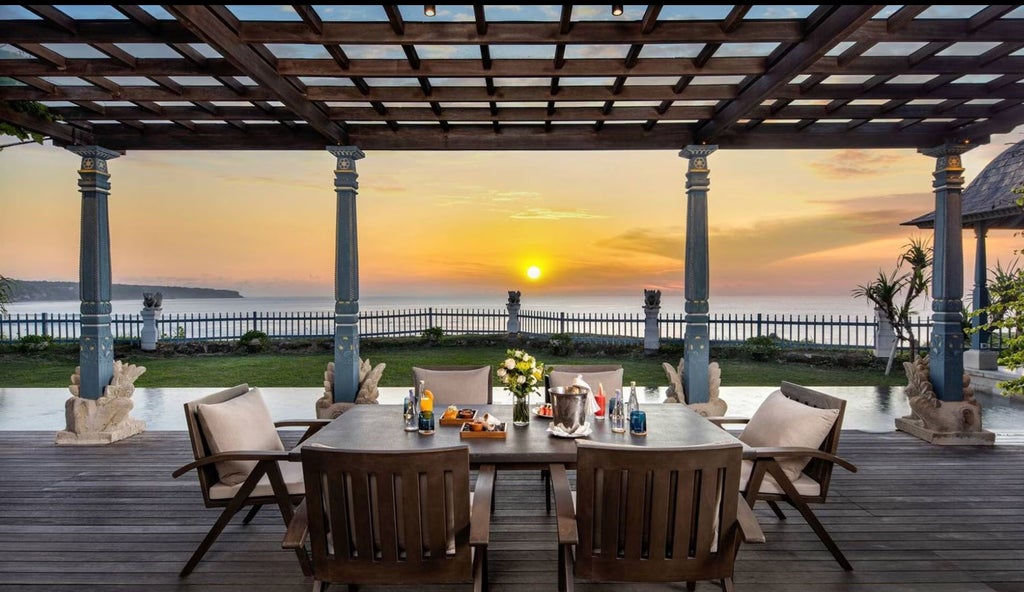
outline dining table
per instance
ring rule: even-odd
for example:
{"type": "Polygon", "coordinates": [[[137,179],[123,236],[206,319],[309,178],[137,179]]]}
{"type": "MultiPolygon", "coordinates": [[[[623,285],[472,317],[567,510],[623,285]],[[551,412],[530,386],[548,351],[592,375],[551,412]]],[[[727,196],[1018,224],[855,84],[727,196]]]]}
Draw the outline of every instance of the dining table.
{"type": "MultiPolygon", "coordinates": [[[[433,434],[421,434],[416,431],[405,431],[402,405],[357,405],[348,410],[289,452],[290,460],[301,461],[301,449],[309,446],[361,451],[418,451],[467,445],[472,467],[493,463],[498,470],[522,470],[545,469],[553,462],[574,469],[576,461],[577,439],[553,435],[548,429],[554,420],[534,413],[529,424],[521,427],[512,426],[512,405],[472,405],[480,418],[486,413],[506,423],[506,436],[502,438],[461,438],[460,426],[436,425],[433,434]]],[[[647,418],[647,434],[639,435],[613,432],[609,420],[590,419],[592,431],[585,439],[603,444],[626,445],[656,449],[739,443],[738,439],[683,404],[659,404],[644,407],[647,418]]]]}

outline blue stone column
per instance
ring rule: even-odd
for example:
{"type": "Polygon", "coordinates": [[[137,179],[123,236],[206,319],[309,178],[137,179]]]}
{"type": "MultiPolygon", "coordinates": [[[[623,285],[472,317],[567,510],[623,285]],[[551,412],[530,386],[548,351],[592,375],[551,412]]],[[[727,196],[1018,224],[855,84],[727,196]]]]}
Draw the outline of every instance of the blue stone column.
{"type": "Polygon", "coordinates": [[[717,145],[691,145],[683,149],[678,155],[689,160],[687,175],[687,205],[685,261],[685,321],[684,386],[687,404],[706,403],[710,397],[710,386],[709,365],[710,359],[709,336],[709,266],[707,194],[710,184],[707,157],[717,149],[717,145]]]}
{"type": "Polygon", "coordinates": [[[336,240],[334,357],[335,371],[333,398],[334,402],[354,402],[359,388],[359,288],[357,214],[356,199],[358,192],[356,161],[364,157],[364,153],[355,146],[328,146],[327,150],[336,157],[335,188],[337,197],[336,240]]]}
{"type": "Polygon", "coordinates": [[[110,238],[108,218],[108,197],[110,186],[107,162],[121,154],[96,146],[69,146],[68,150],[82,157],[78,183],[82,199],[80,245],[80,274],[79,278],[81,306],[80,357],[80,397],[94,400],[100,398],[112,379],[114,358],[111,325],[111,283],[110,238]]]}
{"type": "Polygon", "coordinates": [[[964,339],[962,326],[963,267],[962,222],[962,205],[963,169],[960,155],[967,150],[967,146],[948,143],[934,148],[918,151],[936,159],[933,185],[935,197],[934,255],[932,289],[933,325],[930,344],[929,377],[937,397],[940,401],[963,401],[963,353],[964,339]]]}
{"type": "MultiPolygon", "coordinates": [[[[987,308],[991,304],[989,291],[987,285],[986,226],[984,222],[977,222],[974,227],[976,242],[975,268],[972,307],[975,311],[987,308]]],[[[971,347],[976,350],[987,349],[990,332],[979,328],[988,324],[988,316],[984,312],[972,318],[972,327],[976,329],[971,338],[971,347]]]]}

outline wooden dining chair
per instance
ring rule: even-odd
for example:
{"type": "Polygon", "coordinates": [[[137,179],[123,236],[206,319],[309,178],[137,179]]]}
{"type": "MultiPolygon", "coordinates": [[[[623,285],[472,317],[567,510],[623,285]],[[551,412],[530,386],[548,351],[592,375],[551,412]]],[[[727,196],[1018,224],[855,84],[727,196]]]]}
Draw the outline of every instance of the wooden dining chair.
{"type": "Polygon", "coordinates": [[[846,404],[845,400],[796,384],[783,381],[780,388],[763,402],[751,418],[708,418],[720,425],[746,424],[739,437],[749,448],[744,452],[742,492],[752,508],[758,500],[765,501],[779,519],[787,518],[777,502],[785,502],[797,510],[844,570],[853,570],[852,566],[814,513],[809,504],[827,502],[833,469],[837,465],[851,472],[857,472],[857,467],[837,454],[846,404]]]}
{"type": "MultiPolygon", "coordinates": [[[[301,440],[305,439],[327,424],[329,420],[292,420],[273,423],[259,389],[242,384],[186,403],[184,409],[194,460],[173,472],[172,477],[177,478],[195,469],[205,508],[222,508],[221,514],[179,573],[182,578],[191,573],[235,514],[244,507],[250,508],[242,523],[248,524],[265,504],[277,505],[286,524],[291,520],[295,505],[300,502],[304,494],[301,467],[298,463],[287,462],[287,452],[276,429],[284,427],[308,427],[301,440]]],[[[304,573],[310,572],[305,554],[297,554],[304,573]]]]}
{"type": "MultiPolygon", "coordinates": [[[[545,375],[545,403],[554,403],[549,389],[557,387],[567,387],[573,384],[577,376],[581,376],[583,381],[587,383],[596,395],[599,387],[603,387],[609,403],[614,397],[616,390],[621,390],[623,386],[623,367],[618,364],[599,364],[593,365],[561,364],[548,366],[545,375]]],[[[545,468],[541,473],[541,477],[544,481],[546,512],[551,513],[551,498],[552,492],[549,472],[545,468]]],[[[623,392],[624,400],[627,395],[623,392]]]]}
{"type": "Polygon", "coordinates": [[[435,398],[435,406],[442,410],[444,406],[452,404],[458,405],[491,404],[493,399],[493,379],[491,366],[455,365],[412,367],[413,386],[418,386],[422,379],[426,389],[431,390],[435,398]]]}
{"type": "Polygon", "coordinates": [[[470,466],[468,446],[424,450],[392,452],[367,452],[306,446],[301,453],[307,493],[287,531],[282,546],[304,553],[308,539],[315,592],[321,592],[328,584],[369,585],[416,585],[473,582],[475,591],[487,590],[487,549],[489,542],[490,508],[495,472],[493,464],[479,468],[473,495],[470,491],[470,466]]]}
{"type": "Polygon", "coordinates": [[[593,582],[685,582],[691,591],[699,580],[718,580],[727,592],[733,590],[734,565],[740,542],[755,543],[764,542],[764,536],[751,509],[740,498],[739,489],[742,446],[738,443],[666,449],[598,444],[578,440],[575,500],[571,492],[564,465],[550,465],[558,519],[558,591],[573,591],[575,578],[593,582]]]}

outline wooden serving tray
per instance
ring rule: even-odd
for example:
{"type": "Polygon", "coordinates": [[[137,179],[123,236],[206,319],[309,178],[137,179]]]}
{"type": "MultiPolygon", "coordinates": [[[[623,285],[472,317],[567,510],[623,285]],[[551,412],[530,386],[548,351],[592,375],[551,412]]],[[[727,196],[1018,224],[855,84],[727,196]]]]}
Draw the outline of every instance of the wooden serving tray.
{"type": "Polygon", "coordinates": [[[440,426],[449,426],[460,427],[467,422],[471,422],[477,419],[479,415],[479,410],[473,408],[473,416],[469,418],[459,418],[458,416],[450,418],[444,418],[444,415],[439,421],[440,426]]]}
{"type": "Polygon", "coordinates": [[[507,435],[506,424],[502,423],[499,430],[489,431],[472,431],[470,426],[467,424],[463,425],[460,431],[460,438],[465,439],[481,438],[486,439],[506,439],[507,435]]]}

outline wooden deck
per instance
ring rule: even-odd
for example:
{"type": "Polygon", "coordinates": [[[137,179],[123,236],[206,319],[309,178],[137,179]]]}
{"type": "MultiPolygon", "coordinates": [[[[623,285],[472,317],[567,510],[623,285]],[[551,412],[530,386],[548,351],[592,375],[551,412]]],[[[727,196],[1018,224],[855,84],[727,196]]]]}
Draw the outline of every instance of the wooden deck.
{"type": "MultiPolygon", "coordinates": [[[[293,555],[279,548],[283,529],[278,512],[268,509],[246,527],[237,516],[192,576],[179,580],[177,573],[219,512],[203,509],[194,474],[174,481],[170,472],[190,459],[185,432],[149,432],[107,447],[56,448],[52,432],[0,432],[0,591],[87,591],[190,590],[274,592],[309,591],[311,581],[303,578],[293,555]]],[[[762,592],[897,591],[947,592],[1024,591],[1024,441],[1001,437],[995,447],[934,447],[901,433],[874,434],[845,431],[839,452],[861,468],[856,475],[838,471],[831,501],[816,511],[855,567],[852,573],[843,572],[797,514],[780,523],[765,506],[757,510],[769,542],[741,549],[736,578],[737,589],[762,592]]],[[[496,515],[492,523],[491,590],[540,592],[555,589],[555,537],[553,520],[544,514],[542,488],[538,472],[499,474],[496,515]]],[[[683,585],[579,586],[587,591],[684,590],[683,585]]],[[[718,590],[711,583],[700,583],[697,590],[718,590]]]]}

